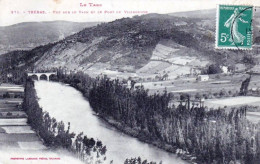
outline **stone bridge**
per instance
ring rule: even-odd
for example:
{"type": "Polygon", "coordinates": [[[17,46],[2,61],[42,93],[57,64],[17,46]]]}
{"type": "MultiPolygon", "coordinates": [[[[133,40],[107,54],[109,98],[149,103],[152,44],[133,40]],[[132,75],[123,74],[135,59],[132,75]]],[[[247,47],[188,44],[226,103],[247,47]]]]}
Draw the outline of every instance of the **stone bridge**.
{"type": "Polygon", "coordinates": [[[27,73],[28,77],[34,77],[38,80],[45,79],[48,81],[50,80],[50,76],[53,76],[51,75],[56,76],[57,76],[57,72],[47,72],[43,73],[27,73]]]}

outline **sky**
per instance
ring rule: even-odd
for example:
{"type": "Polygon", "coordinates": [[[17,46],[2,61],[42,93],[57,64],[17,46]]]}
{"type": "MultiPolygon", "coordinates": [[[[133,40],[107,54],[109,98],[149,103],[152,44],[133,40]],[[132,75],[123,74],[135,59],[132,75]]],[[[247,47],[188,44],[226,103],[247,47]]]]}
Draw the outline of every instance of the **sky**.
{"type": "Polygon", "coordinates": [[[161,13],[161,14],[185,11],[212,9],[216,8],[217,4],[250,4],[260,5],[260,0],[0,0],[0,26],[5,26],[12,25],[18,23],[24,22],[47,21],[63,20],[67,21],[82,22],[105,22],[114,20],[119,18],[126,17],[131,17],[138,14],[125,13],[124,11],[141,11],[141,15],[143,11],[150,13],[161,13]],[[45,11],[46,14],[30,14],[29,11],[45,11]],[[103,5],[100,7],[90,7],[88,3],[99,4],[103,5]],[[75,14],[68,14],[62,13],[65,11],[75,11],[75,14]],[[79,11],[88,11],[88,14],[80,14],[79,11]],[[88,5],[85,7],[80,7],[80,3],[88,5]],[[114,11],[115,13],[104,13],[106,11],[114,11]],[[90,15],[90,11],[96,12],[90,15]],[[57,14],[57,10],[61,12],[60,14],[57,14]],[[121,11],[121,13],[117,13],[115,11],[121,11]],[[98,11],[102,11],[102,13],[97,13],[98,11]],[[52,12],[56,11],[55,14],[52,12]]]}

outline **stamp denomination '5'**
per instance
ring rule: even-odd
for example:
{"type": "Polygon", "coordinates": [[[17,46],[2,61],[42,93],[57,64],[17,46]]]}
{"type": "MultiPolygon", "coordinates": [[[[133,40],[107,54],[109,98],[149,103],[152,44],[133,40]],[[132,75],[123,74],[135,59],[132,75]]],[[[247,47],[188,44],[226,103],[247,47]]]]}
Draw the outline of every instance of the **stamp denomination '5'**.
{"type": "Polygon", "coordinates": [[[252,28],[253,10],[253,6],[230,5],[229,5],[219,5],[217,11],[216,37],[216,48],[231,49],[251,49],[252,47],[252,28]]]}

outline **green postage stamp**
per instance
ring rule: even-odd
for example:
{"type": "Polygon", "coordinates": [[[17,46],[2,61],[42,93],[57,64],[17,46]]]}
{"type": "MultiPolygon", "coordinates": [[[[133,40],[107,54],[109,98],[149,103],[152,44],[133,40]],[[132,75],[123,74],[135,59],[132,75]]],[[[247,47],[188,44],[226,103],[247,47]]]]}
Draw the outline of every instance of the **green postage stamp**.
{"type": "Polygon", "coordinates": [[[223,49],[251,49],[252,47],[252,33],[253,35],[252,28],[253,10],[253,6],[231,5],[219,5],[217,9],[217,13],[216,36],[216,48],[223,49]]]}

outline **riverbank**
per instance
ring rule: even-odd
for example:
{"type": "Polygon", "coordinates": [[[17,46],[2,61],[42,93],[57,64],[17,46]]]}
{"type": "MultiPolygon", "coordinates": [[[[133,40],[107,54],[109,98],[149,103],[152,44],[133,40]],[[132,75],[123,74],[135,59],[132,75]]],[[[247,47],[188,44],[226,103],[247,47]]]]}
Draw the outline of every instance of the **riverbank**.
{"type": "Polygon", "coordinates": [[[58,121],[62,121],[66,124],[70,121],[70,131],[77,133],[82,132],[88,136],[101,141],[107,148],[106,156],[108,162],[113,160],[113,163],[118,164],[123,163],[127,159],[140,157],[144,160],[158,162],[163,161],[163,164],[187,164],[187,162],[177,157],[174,153],[169,153],[149,144],[142,142],[136,138],[125,134],[107,123],[107,122],[96,116],[93,110],[86,99],[79,91],[72,87],[60,83],[56,83],[43,81],[36,81],[35,84],[35,88],[39,99],[39,103],[43,110],[48,112],[53,117],[58,121]]]}
{"type": "Polygon", "coordinates": [[[125,134],[138,139],[139,141],[152,145],[169,153],[173,153],[175,154],[183,160],[193,164],[195,164],[199,161],[196,161],[196,157],[183,150],[164,142],[158,141],[153,141],[143,134],[145,132],[142,132],[136,129],[134,129],[130,127],[122,126],[122,123],[119,122],[110,117],[108,118],[101,114],[94,114],[98,117],[107,123],[111,126],[115,128],[119,131],[124,133],[125,134]]]}
{"type": "MultiPolygon", "coordinates": [[[[187,151],[181,149],[168,143],[160,141],[161,140],[154,141],[152,137],[149,134],[149,132],[141,131],[140,129],[136,128],[132,128],[127,126],[123,126],[122,123],[115,120],[111,117],[98,113],[95,112],[94,116],[95,115],[104,121],[109,125],[113,127],[120,132],[121,132],[127,135],[135,138],[142,142],[147,144],[152,145],[160,149],[169,153],[175,154],[181,159],[190,163],[196,163],[197,161],[195,160],[198,158],[191,154],[187,151]]],[[[82,94],[87,101],[91,101],[85,96],[85,93],[76,87],[75,86],[71,86],[74,88],[82,94]]],[[[95,111],[95,110],[93,106],[90,107],[95,111]]]]}

